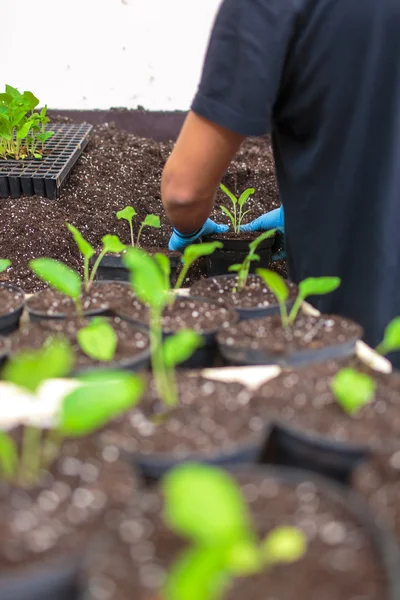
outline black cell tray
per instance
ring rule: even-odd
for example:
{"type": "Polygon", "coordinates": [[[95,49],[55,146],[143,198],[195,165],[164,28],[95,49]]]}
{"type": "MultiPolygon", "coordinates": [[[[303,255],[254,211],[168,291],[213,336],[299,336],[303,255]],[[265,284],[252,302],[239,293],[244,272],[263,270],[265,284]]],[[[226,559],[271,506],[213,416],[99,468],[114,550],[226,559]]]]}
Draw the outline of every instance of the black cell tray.
{"type": "Polygon", "coordinates": [[[17,198],[22,195],[27,196],[39,195],[51,199],[56,199],[60,194],[60,190],[67,176],[87,145],[93,134],[93,126],[89,124],[58,124],[52,123],[45,128],[56,133],[45,144],[45,152],[42,160],[31,158],[18,161],[11,159],[0,159],[0,198],[17,198]]]}

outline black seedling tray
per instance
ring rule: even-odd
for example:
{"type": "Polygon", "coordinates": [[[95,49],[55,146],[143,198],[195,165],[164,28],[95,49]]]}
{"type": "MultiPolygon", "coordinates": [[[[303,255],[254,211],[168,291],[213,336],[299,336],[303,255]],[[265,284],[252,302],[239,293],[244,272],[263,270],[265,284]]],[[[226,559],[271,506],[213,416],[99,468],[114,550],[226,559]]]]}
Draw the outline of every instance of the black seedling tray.
{"type": "Polygon", "coordinates": [[[56,132],[45,144],[45,151],[42,159],[31,158],[22,160],[0,159],[0,198],[17,198],[22,195],[27,196],[39,195],[51,199],[55,199],[59,196],[61,187],[67,176],[87,145],[93,134],[93,127],[89,124],[53,124],[48,125],[45,129],[56,132]]]}

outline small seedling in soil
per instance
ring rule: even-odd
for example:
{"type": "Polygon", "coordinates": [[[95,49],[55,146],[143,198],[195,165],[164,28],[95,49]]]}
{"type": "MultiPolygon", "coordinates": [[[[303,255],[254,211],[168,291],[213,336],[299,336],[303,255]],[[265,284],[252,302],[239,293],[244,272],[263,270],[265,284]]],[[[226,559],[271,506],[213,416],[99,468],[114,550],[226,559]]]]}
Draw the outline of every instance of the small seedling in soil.
{"type": "Polygon", "coordinates": [[[367,375],[356,371],[350,368],[346,368],[341,370],[336,374],[331,383],[331,388],[336,398],[338,403],[344,411],[350,415],[354,415],[358,413],[360,409],[371,402],[374,397],[376,389],[376,385],[373,379],[367,375]]]}
{"type": "Polygon", "coordinates": [[[264,540],[260,541],[252,525],[246,503],[236,482],[222,469],[200,464],[186,464],[175,468],[165,476],[162,485],[164,500],[164,518],[168,526],[181,537],[187,538],[191,542],[191,546],[181,554],[170,570],[163,592],[163,599],[168,600],[221,600],[235,577],[247,577],[262,572],[279,564],[296,562],[303,557],[307,549],[307,540],[305,534],[297,528],[286,526],[279,527],[271,531],[264,540]]]}
{"type": "Polygon", "coordinates": [[[118,340],[117,336],[112,326],[103,317],[94,317],[86,327],[80,329],[77,334],[77,342],[84,353],[92,359],[104,362],[109,362],[114,358],[117,346],[118,340]]]}
{"type": "Polygon", "coordinates": [[[168,258],[158,254],[155,259],[139,248],[130,248],[126,251],[123,261],[130,272],[130,278],[133,289],[138,299],[149,307],[150,345],[152,369],[157,392],[161,400],[169,407],[177,405],[178,395],[175,372],[175,367],[190,358],[196,349],[203,345],[203,338],[192,330],[181,330],[177,334],[169,336],[164,342],[162,328],[162,314],[164,309],[169,303],[171,294],[169,278],[167,274],[167,264],[168,258]]]}
{"type": "Polygon", "coordinates": [[[221,206],[221,210],[228,216],[232,224],[235,233],[240,233],[242,222],[244,217],[248,214],[249,210],[243,212],[243,208],[245,204],[248,200],[251,195],[255,192],[254,188],[249,188],[244,191],[238,199],[226,186],[221,183],[220,188],[230,199],[234,208],[232,212],[224,206],[221,206]]]}
{"type": "Polygon", "coordinates": [[[279,305],[283,329],[286,329],[294,323],[302,304],[307,297],[315,295],[322,295],[330,293],[334,291],[340,286],[341,280],[337,277],[328,277],[308,278],[300,282],[298,295],[288,316],[286,305],[289,295],[289,290],[284,280],[276,273],[267,269],[257,269],[256,273],[263,279],[267,286],[276,297],[279,305]]]}
{"type": "Polygon", "coordinates": [[[34,111],[40,101],[29,91],[21,92],[9,85],[5,85],[5,92],[0,94],[0,155],[5,159],[9,158],[20,160],[28,157],[41,158],[44,151],[44,143],[55,134],[51,131],[45,131],[45,127],[50,120],[47,116],[47,106],[43,107],[40,113],[34,111]]]}
{"type": "Polygon", "coordinates": [[[396,317],[386,327],[383,340],[379,344],[376,349],[377,352],[384,356],[392,352],[399,351],[400,349],[400,317],[396,317]]]}
{"type": "MultiPolygon", "coordinates": [[[[63,399],[59,414],[56,419],[56,424],[50,429],[34,425],[24,425],[23,430],[21,448],[17,444],[12,436],[4,432],[0,432],[0,468],[2,476],[13,484],[25,488],[31,488],[39,484],[41,478],[57,458],[63,439],[67,438],[87,436],[103,426],[112,419],[127,411],[138,402],[144,390],[144,384],[141,378],[124,372],[115,371],[106,373],[94,372],[77,379],[81,384],[63,399]]],[[[40,350],[22,353],[9,360],[1,375],[3,379],[34,393],[45,380],[64,377],[69,373],[74,363],[74,354],[69,343],[60,338],[51,338],[40,350]]]]}
{"type": "MultiPolygon", "coordinates": [[[[137,214],[136,210],[132,206],[128,206],[116,213],[118,220],[124,219],[128,222],[130,230],[131,242],[131,246],[134,247],[135,246],[132,220],[137,214]]],[[[143,228],[147,226],[159,229],[161,226],[160,219],[161,218],[155,215],[151,214],[146,216],[144,220],[141,224],[139,230],[136,240],[136,246],[139,246],[140,239],[143,228]]]]}
{"type": "Polygon", "coordinates": [[[259,236],[252,242],[249,245],[249,252],[242,264],[234,264],[229,267],[229,271],[238,273],[238,289],[243,290],[246,286],[251,264],[254,261],[259,261],[260,257],[256,253],[258,246],[266,239],[275,235],[277,229],[273,229],[263,233],[259,236]]]}
{"type": "Polygon", "coordinates": [[[223,244],[220,242],[208,242],[210,243],[193,244],[185,248],[182,258],[182,262],[183,266],[180,273],[175,285],[174,289],[177,290],[181,288],[190,268],[194,263],[194,262],[200,258],[213,254],[216,251],[214,250],[223,248],[223,244]]]}

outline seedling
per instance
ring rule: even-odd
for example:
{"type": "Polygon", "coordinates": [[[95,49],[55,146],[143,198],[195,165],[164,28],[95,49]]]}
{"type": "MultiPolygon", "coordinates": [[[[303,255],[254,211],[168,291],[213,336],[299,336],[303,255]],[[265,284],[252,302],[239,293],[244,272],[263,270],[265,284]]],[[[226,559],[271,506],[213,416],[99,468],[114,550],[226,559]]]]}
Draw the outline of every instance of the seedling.
{"type": "Polygon", "coordinates": [[[261,257],[255,253],[259,245],[266,239],[270,238],[276,233],[276,229],[272,229],[263,233],[254,240],[254,241],[249,244],[249,253],[245,258],[242,264],[234,264],[229,267],[229,271],[238,273],[238,289],[243,290],[246,286],[251,264],[254,261],[259,261],[261,257]]]}
{"type": "Polygon", "coordinates": [[[110,362],[114,357],[117,346],[118,340],[117,336],[112,326],[103,317],[94,317],[87,326],[79,330],[77,334],[77,342],[84,353],[91,358],[103,362],[110,362]]]}
{"type": "Polygon", "coordinates": [[[244,205],[248,200],[251,195],[255,192],[254,188],[249,188],[244,191],[238,199],[226,186],[221,183],[219,188],[229,197],[232,202],[233,208],[232,212],[224,206],[221,206],[221,210],[228,216],[232,224],[235,233],[240,233],[240,231],[243,219],[250,210],[243,212],[244,205]]]}
{"type": "Polygon", "coordinates": [[[170,336],[163,340],[162,321],[163,309],[168,305],[170,296],[170,287],[169,280],[159,267],[159,262],[142,250],[137,248],[129,248],[126,252],[123,261],[125,265],[130,271],[131,284],[137,297],[149,307],[150,346],[153,375],[158,395],[168,407],[175,406],[178,401],[178,394],[175,373],[175,367],[192,356],[193,352],[203,344],[203,338],[192,330],[182,330],[175,334],[170,336]]]}
{"type": "Polygon", "coordinates": [[[25,90],[22,94],[15,88],[6,84],[4,93],[0,94],[0,154],[4,159],[11,158],[19,160],[29,157],[42,158],[45,142],[54,135],[54,131],[45,131],[45,127],[49,122],[47,115],[47,106],[43,107],[40,113],[34,111],[40,101],[30,92],[25,90]]]}
{"type": "Polygon", "coordinates": [[[367,375],[356,371],[350,368],[344,368],[336,374],[331,383],[331,388],[336,398],[338,403],[345,412],[352,416],[358,413],[360,409],[371,402],[374,397],[376,389],[376,385],[373,379],[367,375]]]}
{"type": "Polygon", "coordinates": [[[7,259],[0,259],[0,273],[2,273],[8,269],[11,265],[11,261],[7,259]]]}
{"type": "Polygon", "coordinates": [[[246,504],[236,483],[224,470],[202,464],[185,464],[175,468],[165,476],[162,486],[164,498],[164,518],[168,526],[181,537],[187,538],[191,543],[191,547],[182,554],[171,568],[163,592],[164,600],[220,600],[235,577],[244,577],[262,572],[278,564],[296,562],[303,557],[307,549],[307,539],[302,531],[294,527],[284,526],[272,530],[266,538],[260,542],[253,528],[246,504]]]}
{"type": "Polygon", "coordinates": [[[322,295],[330,293],[334,291],[340,286],[341,280],[337,277],[328,277],[308,278],[300,282],[298,295],[288,316],[286,304],[289,296],[289,290],[284,280],[276,273],[267,269],[257,269],[256,272],[265,282],[268,287],[276,297],[279,305],[282,323],[283,328],[287,328],[294,323],[302,304],[307,297],[315,295],[322,295]]]}
{"type": "MultiPolygon", "coordinates": [[[[131,246],[134,247],[135,246],[132,220],[137,214],[136,210],[132,206],[127,206],[122,210],[116,213],[118,220],[123,219],[127,221],[129,225],[130,230],[131,242],[131,246]]],[[[144,220],[141,224],[139,230],[136,240],[136,246],[139,246],[139,242],[143,228],[147,226],[159,229],[161,226],[160,221],[160,217],[152,214],[146,216],[144,220]]]]}
{"type": "Polygon", "coordinates": [[[379,344],[376,349],[377,352],[384,356],[392,352],[399,351],[400,349],[400,317],[396,317],[386,327],[383,340],[379,344]]]}
{"type": "Polygon", "coordinates": [[[177,290],[181,288],[190,268],[194,263],[197,260],[202,257],[210,255],[215,252],[215,250],[223,247],[223,244],[220,242],[208,242],[210,243],[194,244],[189,246],[185,248],[182,258],[183,265],[178,278],[175,285],[175,289],[177,290]]]}

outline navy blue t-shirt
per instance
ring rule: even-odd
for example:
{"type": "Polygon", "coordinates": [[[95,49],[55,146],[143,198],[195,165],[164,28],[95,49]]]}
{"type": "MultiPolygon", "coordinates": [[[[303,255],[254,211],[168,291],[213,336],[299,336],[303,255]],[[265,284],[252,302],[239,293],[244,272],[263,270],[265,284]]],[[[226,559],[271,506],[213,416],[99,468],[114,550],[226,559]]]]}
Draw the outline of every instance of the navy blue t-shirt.
{"type": "Polygon", "coordinates": [[[374,346],[381,340],[385,326],[395,316],[400,315],[400,0],[225,0],[220,8],[211,37],[199,89],[192,106],[193,111],[230,130],[249,136],[272,133],[280,195],[285,211],[286,246],[290,276],[297,282],[309,276],[335,275],[342,278],[341,288],[333,294],[318,299],[315,303],[320,310],[354,318],[365,327],[365,340],[374,346]]]}

